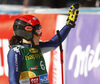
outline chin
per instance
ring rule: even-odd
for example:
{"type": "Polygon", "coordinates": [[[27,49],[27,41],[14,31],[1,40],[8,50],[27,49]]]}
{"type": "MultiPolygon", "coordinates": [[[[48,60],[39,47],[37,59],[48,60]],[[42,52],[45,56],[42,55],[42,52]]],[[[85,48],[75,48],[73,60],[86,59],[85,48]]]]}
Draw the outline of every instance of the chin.
{"type": "Polygon", "coordinates": [[[37,43],[34,45],[39,45],[39,43],[37,43]]]}

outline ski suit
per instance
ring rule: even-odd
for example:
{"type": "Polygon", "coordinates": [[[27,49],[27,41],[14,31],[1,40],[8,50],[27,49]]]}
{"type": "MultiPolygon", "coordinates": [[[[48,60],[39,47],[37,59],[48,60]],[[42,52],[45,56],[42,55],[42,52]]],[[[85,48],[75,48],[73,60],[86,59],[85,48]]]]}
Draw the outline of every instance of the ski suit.
{"type": "MultiPolygon", "coordinates": [[[[55,49],[59,46],[59,40],[57,35],[56,35],[50,40],[42,42],[44,41],[40,41],[39,43],[40,44],[32,47],[32,45],[24,43],[21,44],[23,45],[17,45],[11,46],[13,47],[9,50],[8,55],[8,59],[9,75],[9,84],[49,84],[48,76],[46,68],[45,61],[43,57],[43,53],[45,53],[49,51],[51,51],[55,49]]],[[[65,25],[60,31],[61,39],[62,43],[67,36],[71,29],[71,27],[67,25],[65,25]]]]}

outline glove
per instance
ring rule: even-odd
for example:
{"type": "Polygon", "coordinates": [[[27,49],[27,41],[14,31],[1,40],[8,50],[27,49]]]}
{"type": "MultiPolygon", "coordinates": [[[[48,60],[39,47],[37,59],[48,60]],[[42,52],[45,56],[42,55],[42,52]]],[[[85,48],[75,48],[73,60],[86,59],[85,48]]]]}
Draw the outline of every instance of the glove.
{"type": "Polygon", "coordinates": [[[66,21],[68,22],[66,24],[70,26],[72,28],[74,28],[76,24],[75,23],[78,17],[79,12],[78,7],[79,9],[79,3],[77,3],[73,4],[70,8],[68,13],[68,17],[66,21]]]}

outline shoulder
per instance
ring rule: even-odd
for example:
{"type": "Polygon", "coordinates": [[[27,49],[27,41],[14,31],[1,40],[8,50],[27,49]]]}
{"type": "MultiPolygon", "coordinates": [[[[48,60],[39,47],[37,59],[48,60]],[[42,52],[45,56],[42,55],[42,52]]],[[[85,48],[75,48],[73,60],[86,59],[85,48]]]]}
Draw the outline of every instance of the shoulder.
{"type": "Polygon", "coordinates": [[[10,48],[9,52],[21,53],[20,52],[22,48],[23,50],[24,46],[20,45],[14,45],[10,48]]]}
{"type": "Polygon", "coordinates": [[[10,59],[15,60],[16,57],[17,59],[17,57],[21,59],[22,59],[23,55],[22,56],[21,48],[24,48],[20,46],[12,46],[9,51],[7,55],[8,59],[8,60],[12,60],[10,59]]]}

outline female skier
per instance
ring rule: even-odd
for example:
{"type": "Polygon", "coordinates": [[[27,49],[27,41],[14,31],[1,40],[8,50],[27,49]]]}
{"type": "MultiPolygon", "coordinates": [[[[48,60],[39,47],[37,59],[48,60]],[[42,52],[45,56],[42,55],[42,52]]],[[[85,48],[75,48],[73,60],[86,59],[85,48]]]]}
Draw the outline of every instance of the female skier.
{"type": "MultiPolygon", "coordinates": [[[[42,28],[39,21],[35,16],[29,15],[23,15],[19,17],[15,20],[13,27],[14,33],[16,35],[12,36],[12,37],[9,42],[10,42],[10,49],[8,53],[8,57],[9,75],[9,84],[49,84],[48,76],[46,68],[45,61],[43,57],[43,53],[45,53],[49,51],[53,50],[59,46],[58,36],[56,35],[50,40],[45,42],[39,41],[39,40],[42,35],[42,28]]],[[[68,16],[66,25],[61,29],[60,34],[63,42],[65,38],[66,38],[72,27],[75,27],[75,23],[77,19],[78,13],[78,9],[75,8],[74,5],[72,5],[69,11],[69,16],[68,16]],[[74,11],[72,10],[74,7],[74,11]]]]}

